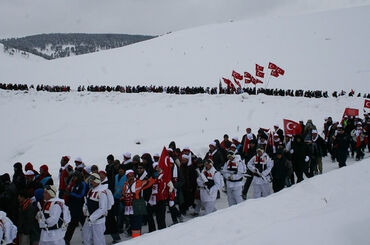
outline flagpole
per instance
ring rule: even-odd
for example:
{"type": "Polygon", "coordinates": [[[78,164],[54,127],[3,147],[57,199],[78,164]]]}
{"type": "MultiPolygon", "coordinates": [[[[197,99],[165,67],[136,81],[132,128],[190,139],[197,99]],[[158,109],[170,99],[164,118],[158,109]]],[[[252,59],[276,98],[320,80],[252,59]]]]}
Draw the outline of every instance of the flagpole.
{"type": "Polygon", "coordinates": [[[270,78],[271,76],[269,71],[268,76],[268,81],[266,87],[267,89],[268,87],[270,78]]]}

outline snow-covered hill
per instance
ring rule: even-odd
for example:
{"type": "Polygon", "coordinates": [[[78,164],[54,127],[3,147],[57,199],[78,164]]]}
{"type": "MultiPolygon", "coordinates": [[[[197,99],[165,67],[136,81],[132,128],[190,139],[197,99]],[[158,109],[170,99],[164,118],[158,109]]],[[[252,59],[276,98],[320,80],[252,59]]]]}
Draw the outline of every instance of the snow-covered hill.
{"type": "Polygon", "coordinates": [[[19,67],[24,65],[28,65],[31,63],[36,63],[40,61],[43,61],[44,59],[38,56],[29,53],[24,51],[17,50],[12,48],[4,49],[4,45],[0,43],[0,60],[1,68],[2,72],[5,72],[3,64],[5,64],[10,67],[14,65],[15,66],[19,67]]]}
{"type": "Polygon", "coordinates": [[[254,63],[266,66],[268,62],[272,61],[286,70],[285,77],[271,78],[268,87],[324,89],[355,89],[365,92],[369,92],[370,66],[370,45],[370,17],[370,6],[365,6],[322,12],[313,14],[284,17],[263,18],[201,27],[177,32],[127,47],[91,54],[46,62],[11,65],[6,62],[1,62],[0,80],[12,82],[26,81],[30,83],[49,82],[53,84],[60,83],[75,86],[79,84],[105,84],[109,85],[124,84],[192,85],[217,86],[222,76],[230,76],[233,69],[242,72],[247,71],[254,73],[254,63]]]}
{"type": "Polygon", "coordinates": [[[316,99],[281,97],[234,95],[192,95],[186,96],[159,94],[82,93],[12,92],[0,91],[0,108],[2,136],[0,140],[0,160],[2,171],[12,171],[12,165],[18,161],[25,163],[30,161],[37,166],[48,164],[53,176],[57,176],[60,157],[64,155],[70,155],[74,158],[79,156],[89,165],[96,164],[101,167],[105,166],[107,154],[113,153],[117,159],[122,160],[122,154],[127,151],[137,154],[141,154],[145,152],[159,153],[164,145],[168,145],[170,141],[175,140],[180,148],[188,146],[198,155],[203,156],[208,149],[209,142],[217,138],[222,138],[225,133],[241,138],[245,132],[245,128],[250,127],[256,132],[259,127],[270,128],[276,122],[282,125],[283,118],[299,121],[312,119],[318,129],[322,129],[324,117],[331,116],[335,119],[340,119],[345,107],[362,108],[363,104],[363,98],[350,98],[346,97],[322,99],[316,99]]]}
{"type": "Polygon", "coordinates": [[[181,224],[122,243],[123,244],[169,244],[175,241],[177,245],[188,244],[207,244],[218,245],[231,244],[235,245],[244,244],[262,245],[279,244],[299,244],[303,245],[322,244],[349,245],[347,244],[366,245],[370,243],[370,216],[368,209],[370,202],[370,160],[367,159],[355,165],[337,170],[308,180],[265,198],[249,200],[240,204],[203,217],[197,218],[181,224]]]}

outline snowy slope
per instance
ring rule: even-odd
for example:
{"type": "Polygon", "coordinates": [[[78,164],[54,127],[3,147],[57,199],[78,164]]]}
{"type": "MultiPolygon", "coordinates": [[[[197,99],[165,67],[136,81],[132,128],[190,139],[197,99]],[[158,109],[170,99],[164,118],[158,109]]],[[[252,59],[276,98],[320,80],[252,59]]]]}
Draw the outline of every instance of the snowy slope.
{"type": "Polygon", "coordinates": [[[10,67],[14,65],[18,67],[24,65],[25,63],[29,65],[29,63],[36,63],[42,61],[46,61],[43,58],[26,52],[14,49],[13,48],[14,52],[9,50],[10,51],[4,51],[4,46],[0,42],[0,63],[1,65],[5,64],[10,67]]]}
{"type": "Polygon", "coordinates": [[[306,15],[255,19],[201,27],[177,32],[127,47],[91,54],[46,62],[14,65],[2,62],[1,65],[5,71],[0,74],[0,80],[16,82],[26,80],[30,83],[47,82],[54,84],[59,83],[77,86],[77,84],[159,84],[217,86],[221,76],[230,76],[233,68],[240,72],[248,71],[254,73],[254,64],[266,65],[271,60],[286,70],[286,75],[277,79],[271,77],[269,87],[324,89],[358,89],[364,92],[369,92],[370,64],[369,48],[370,38],[370,6],[349,8],[306,15]]]}
{"type": "Polygon", "coordinates": [[[207,244],[218,245],[231,244],[235,245],[242,244],[264,245],[277,244],[299,244],[303,245],[322,244],[349,245],[347,244],[366,245],[370,243],[370,216],[368,209],[370,202],[370,160],[365,160],[357,164],[318,176],[265,198],[249,200],[233,207],[222,210],[207,216],[194,219],[182,224],[177,225],[155,233],[144,235],[140,238],[127,241],[121,244],[169,244],[176,240],[176,245],[189,244],[207,244]]]}
{"type": "Polygon", "coordinates": [[[340,118],[345,107],[362,108],[364,99],[358,98],[319,99],[289,98],[239,95],[229,96],[215,96],[203,95],[185,96],[158,94],[76,93],[66,93],[28,92],[30,93],[0,91],[0,126],[2,133],[0,140],[0,160],[2,171],[12,171],[12,165],[18,161],[25,163],[30,161],[36,165],[49,164],[53,176],[57,176],[60,157],[64,155],[70,155],[73,159],[79,155],[88,165],[96,164],[103,168],[106,163],[105,157],[111,153],[118,159],[122,160],[122,154],[127,151],[137,154],[141,154],[145,152],[159,153],[164,146],[174,139],[180,148],[188,146],[197,154],[203,156],[207,150],[209,142],[228,133],[230,137],[238,136],[240,140],[246,128],[251,127],[255,133],[258,127],[270,128],[276,122],[282,125],[282,119],[286,118],[298,121],[312,119],[318,129],[322,129],[324,117],[332,116],[334,120],[340,118]],[[136,144],[140,140],[140,145],[136,144]]]}

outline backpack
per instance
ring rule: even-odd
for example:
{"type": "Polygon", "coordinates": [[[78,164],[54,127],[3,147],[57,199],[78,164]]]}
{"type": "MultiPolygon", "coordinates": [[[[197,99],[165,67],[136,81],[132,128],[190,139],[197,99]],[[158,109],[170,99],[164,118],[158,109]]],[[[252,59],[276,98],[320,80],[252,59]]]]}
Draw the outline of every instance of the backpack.
{"type": "Polygon", "coordinates": [[[2,229],[2,237],[0,237],[0,244],[8,244],[13,242],[13,241],[17,236],[17,227],[13,224],[11,220],[6,217],[5,216],[5,221],[6,223],[4,224],[3,220],[0,220],[0,229],[2,229]]]}
{"type": "Polygon", "coordinates": [[[71,216],[70,213],[69,208],[64,202],[64,200],[59,200],[54,203],[58,204],[61,208],[62,212],[60,219],[62,220],[62,226],[61,224],[62,229],[66,229],[71,220],[71,216]]]}
{"type": "Polygon", "coordinates": [[[107,210],[111,210],[111,209],[114,204],[114,198],[112,193],[111,190],[107,189],[101,192],[104,193],[105,193],[107,197],[107,210]]]}

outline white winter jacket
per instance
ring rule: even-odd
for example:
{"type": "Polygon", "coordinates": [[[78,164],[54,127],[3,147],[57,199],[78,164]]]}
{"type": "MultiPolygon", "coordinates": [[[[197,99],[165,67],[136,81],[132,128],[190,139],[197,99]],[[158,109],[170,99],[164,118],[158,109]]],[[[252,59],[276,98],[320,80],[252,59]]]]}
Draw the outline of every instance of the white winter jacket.
{"type": "MultiPolygon", "coordinates": [[[[265,184],[270,182],[270,177],[269,175],[273,166],[273,162],[270,158],[266,153],[263,153],[260,158],[261,158],[261,164],[265,165],[265,170],[261,173],[265,178],[265,179],[261,177],[255,176],[253,177],[252,184],[265,184]]],[[[250,159],[250,160],[247,165],[248,169],[254,173],[257,173],[257,171],[255,167],[255,165],[257,162],[257,154],[250,159]]]]}
{"type": "Polygon", "coordinates": [[[198,176],[197,181],[197,183],[200,189],[200,198],[202,202],[215,201],[217,197],[217,194],[218,190],[222,188],[222,178],[219,172],[218,173],[214,167],[213,167],[209,170],[203,169],[201,173],[200,172],[201,176],[198,176]],[[209,179],[214,181],[214,185],[209,190],[205,184],[206,183],[205,179],[209,179]]]}

